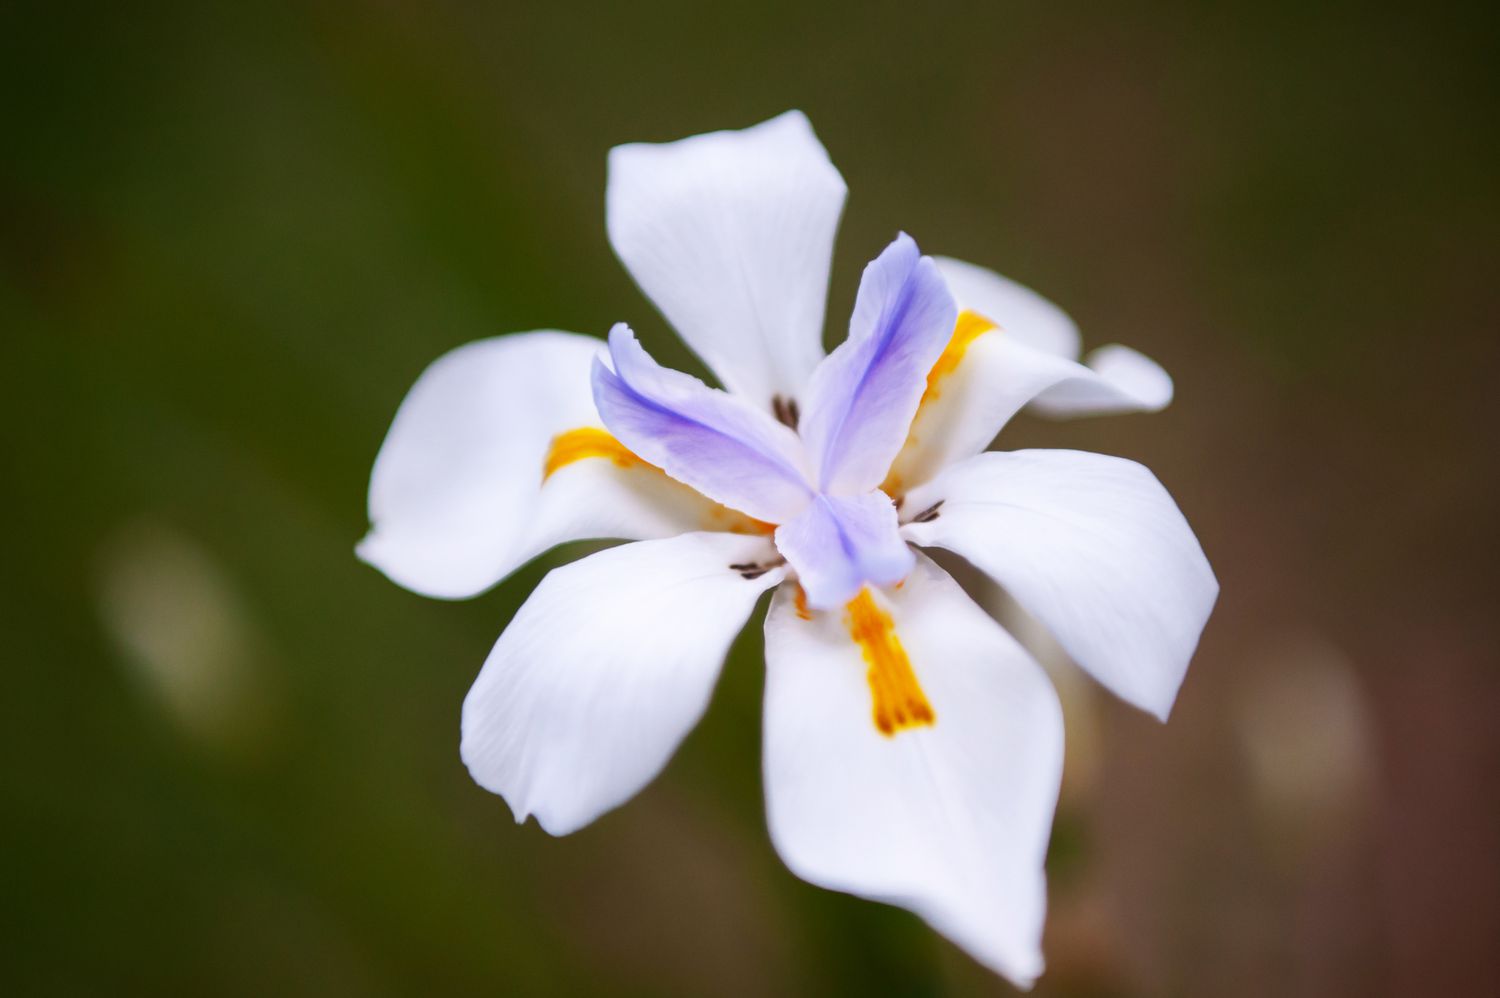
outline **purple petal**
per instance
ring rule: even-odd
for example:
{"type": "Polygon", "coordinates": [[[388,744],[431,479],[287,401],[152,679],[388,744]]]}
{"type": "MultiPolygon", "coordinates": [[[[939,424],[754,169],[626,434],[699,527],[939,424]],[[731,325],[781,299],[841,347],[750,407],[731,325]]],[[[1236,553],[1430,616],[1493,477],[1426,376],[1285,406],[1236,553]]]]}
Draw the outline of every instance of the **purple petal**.
{"type": "Polygon", "coordinates": [[[810,381],[801,429],[820,491],[837,495],[857,495],[879,486],[905,440],[925,388],[927,375],[952,336],[957,316],[955,304],[932,259],[921,256],[915,242],[903,233],[864,270],[847,340],[819,364],[810,381]]]}
{"type": "Polygon", "coordinates": [[[593,371],[594,400],[604,425],[635,454],[715,501],[767,522],[782,523],[802,512],[813,495],[804,471],[801,444],[795,433],[758,408],[737,397],[709,387],[689,375],[660,367],[640,346],[628,326],[619,323],[611,331],[609,343],[614,372],[597,359],[593,371]]]}
{"type": "Polygon", "coordinates": [[[811,606],[818,609],[838,608],[854,598],[865,584],[888,585],[904,579],[914,564],[914,555],[900,536],[896,510],[890,498],[878,490],[854,497],[832,497],[821,494],[800,516],[780,526],[775,533],[775,544],[797,573],[811,606]]]}

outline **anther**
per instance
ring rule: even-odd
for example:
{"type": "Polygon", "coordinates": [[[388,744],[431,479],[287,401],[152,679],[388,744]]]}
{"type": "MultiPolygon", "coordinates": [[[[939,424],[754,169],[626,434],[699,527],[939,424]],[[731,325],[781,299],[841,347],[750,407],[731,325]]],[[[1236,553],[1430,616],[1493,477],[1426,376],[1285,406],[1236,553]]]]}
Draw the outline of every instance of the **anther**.
{"type": "Polygon", "coordinates": [[[751,580],[761,577],[771,570],[785,564],[785,558],[778,558],[764,564],[755,562],[731,564],[727,568],[740,574],[743,579],[751,580]]]}
{"type": "Polygon", "coordinates": [[[776,419],[794,430],[798,428],[799,416],[799,409],[796,400],[788,398],[778,394],[773,396],[771,404],[773,414],[776,419]]]}
{"type": "Polygon", "coordinates": [[[945,500],[940,500],[915,516],[911,522],[918,523],[926,523],[937,519],[939,515],[939,510],[945,500]]]}

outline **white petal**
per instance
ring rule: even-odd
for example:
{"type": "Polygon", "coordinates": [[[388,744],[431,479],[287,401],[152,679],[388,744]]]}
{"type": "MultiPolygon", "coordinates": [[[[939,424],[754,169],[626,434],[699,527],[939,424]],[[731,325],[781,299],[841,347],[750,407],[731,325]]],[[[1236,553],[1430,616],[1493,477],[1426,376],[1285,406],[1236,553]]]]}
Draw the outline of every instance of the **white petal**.
{"type": "Polygon", "coordinates": [[[1059,307],[1034,291],[993,271],[973,264],[947,257],[933,257],[939,270],[946,281],[959,309],[976,312],[988,318],[1025,345],[1070,360],[1077,359],[1080,349],[1080,334],[1074,321],[1059,307]]]}
{"type": "Polygon", "coordinates": [[[564,541],[594,537],[644,539],[703,529],[745,529],[749,523],[647,465],[604,458],[571,462],[543,481],[552,442],[563,432],[601,426],[592,399],[589,370],[604,344],[593,337],[549,331],[511,335],[470,343],[445,354],[424,371],[403,401],[374,465],[369,494],[370,531],[356,549],[359,556],[408,589],[439,598],[466,598],[487,589],[541,551],[564,541]]]}
{"type": "Polygon", "coordinates": [[[741,131],[719,131],[664,144],[629,144],[610,151],[606,222],[613,247],[638,284],[726,387],[768,408],[774,395],[795,400],[822,354],[821,337],[833,240],[847,189],[802,112],[793,111],[741,131]]]}
{"type": "Polygon", "coordinates": [[[1156,381],[1146,374],[1143,364],[1155,367],[1147,358],[1121,347],[1105,347],[1095,353],[1090,362],[1104,361],[1103,368],[1111,377],[1082,364],[1029,346],[1003,329],[991,329],[968,341],[946,367],[942,359],[929,378],[929,389],[915,417],[906,443],[894,462],[884,489],[896,496],[934,477],[942,468],[984,451],[1014,414],[1031,402],[1045,400],[1045,410],[1055,415],[1080,415],[1160,409],[1170,400],[1171,384],[1163,371],[1156,381]]]}
{"type": "Polygon", "coordinates": [[[551,572],[528,599],[497,642],[463,705],[461,754],[476,783],[506,798],[519,822],[532,813],[551,835],[568,834],[629,799],[655,777],[706,708],[726,652],[762,592],[782,579],[781,568],[757,573],[729,567],[771,559],[775,554],[767,539],[709,533],[697,533],[611,548],[551,572]]]}
{"type": "Polygon", "coordinates": [[[1042,415],[1053,417],[1087,416],[1140,411],[1159,411],[1171,403],[1174,393],[1173,381],[1164,369],[1152,359],[1131,348],[1116,343],[1093,350],[1085,360],[1085,364],[1099,379],[1069,378],[1043,391],[1030,402],[1030,410],[1042,415]]]}
{"type": "Polygon", "coordinates": [[[927,509],[940,501],[935,518],[902,528],[909,541],[952,549],[992,577],[1051,631],[1076,662],[1123,699],[1165,720],[1217,596],[1218,585],[1199,544],[1171,497],[1147,469],[1128,460],[1083,452],[1036,450],[983,454],[952,467],[907,497],[913,509],[927,509]]]}
{"type": "Polygon", "coordinates": [[[597,538],[636,540],[671,537],[698,530],[769,535],[772,526],[757,522],[712,501],[646,463],[632,462],[623,466],[607,459],[578,460],[559,469],[545,480],[525,542],[516,555],[517,566],[556,545],[573,540],[597,538]]]}
{"type": "MultiPolygon", "coordinates": [[[[950,258],[934,257],[960,309],[975,312],[998,324],[1015,342],[1066,360],[1077,360],[1080,350],[1080,336],[1075,322],[1055,304],[1030,289],[986,268],[950,258]]],[[[1154,361],[1127,347],[1111,345],[1092,351],[1085,364],[1097,377],[1074,378],[1045,390],[1029,401],[1033,410],[1042,416],[1063,417],[1160,410],[1172,401],[1172,379],[1154,361]]]]}
{"type": "Polygon", "coordinates": [[[764,763],[769,826],[777,850],[795,874],[815,884],[908,908],[988,966],[1025,987],[1042,971],[1041,938],[1046,902],[1043,862],[1060,781],[1063,745],[1061,713],[1054,691],[1038,665],[936,565],[923,556],[903,586],[879,596],[933,713],[933,723],[882,733],[873,720],[870,669],[842,613],[799,610],[790,585],[776,593],[766,625],[767,678],[764,763]]]}

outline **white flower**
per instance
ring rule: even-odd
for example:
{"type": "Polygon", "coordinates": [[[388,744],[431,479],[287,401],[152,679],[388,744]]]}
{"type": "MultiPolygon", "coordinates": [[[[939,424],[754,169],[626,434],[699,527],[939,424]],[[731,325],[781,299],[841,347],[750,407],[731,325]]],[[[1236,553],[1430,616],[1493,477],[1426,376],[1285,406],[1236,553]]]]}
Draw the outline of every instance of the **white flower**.
{"type": "Polygon", "coordinates": [[[1171,400],[1171,382],[1156,364],[1123,347],[1106,347],[1077,363],[1078,333],[1056,306],[984,269],[924,257],[904,234],[865,269],[846,342],[825,358],[820,345],[831,248],[847,189],[803,115],[794,111],[751,128],[611,151],[607,200],[609,238],[630,273],[729,391],[655,365],[623,324],[612,330],[606,355],[599,340],[558,331],[521,334],[469,344],[436,361],[409,392],[374,466],[362,557],[411,590],[447,599],[474,596],[554,544],[587,537],[632,539],[550,573],[498,640],[463,706],[461,753],[475,780],[556,835],[574,831],[633,796],[657,774],[706,707],[727,649],[764,591],[777,586],[767,618],[764,774],[771,839],[791,870],[812,883],[909,908],[990,967],[1025,987],[1041,972],[1045,855],[1062,763],[1061,713],[1049,682],[1024,649],[913,545],[949,548],[989,574],[1055,634],[1076,661],[1124,699],[1165,719],[1218,590],[1195,537],[1158,481],[1137,463],[1073,451],[983,452],[1005,422],[1025,404],[1051,414],[1158,409],[1171,400]]]}

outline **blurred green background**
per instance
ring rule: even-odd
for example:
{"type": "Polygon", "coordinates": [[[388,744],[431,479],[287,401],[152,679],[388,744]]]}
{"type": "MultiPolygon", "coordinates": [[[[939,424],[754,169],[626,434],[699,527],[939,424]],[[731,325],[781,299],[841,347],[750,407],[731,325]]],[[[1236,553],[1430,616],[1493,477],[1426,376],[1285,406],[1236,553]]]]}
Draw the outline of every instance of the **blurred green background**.
{"type": "Polygon", "coordinates": [[[475,338],[545,326],[597,333],[628,319],[665,362],[692,364],[610,254],[603,228],[604,157],[610,145],[751,124],[793,106],[806,110],[851,187],[829,308],[829,335],[841,335],[860,267],[901,227],[933,251],[990,265],[1047,293],[1078,317],[1088,345],[1124,341],[1159,359],[1178,380],[1178,401],[1163,415],[1056,424],[1020,419],[1003,446],[1076,446],[1145,460],[1175,493],[1214,563],[1224,590],[1170,725],[1160,726],[1061,669],[1069,726],[1068,771],[1053,846],[1045,996],[1491,995],[1500,990],[1500,691],[1494,573],[1497,562],[1497,38],[1492,7],[1264,3],[1105,5],[323,3],[0,6],[0,286],[4,685],[0,700],[0,987],[5,994],[362,995],[980,995],[1012,992],[905,913],[815,890],[783,870],[765,837],[759,785],[759,636],[746,629],[704,723],[647,793],[573,838],[552,840],[470,782],[457,756],[459,704],[491,643],[555,555],[470,603],[434,603],[403,591],[355,560],[369,466],[406,387],[441,352],[475,338]]]}

